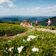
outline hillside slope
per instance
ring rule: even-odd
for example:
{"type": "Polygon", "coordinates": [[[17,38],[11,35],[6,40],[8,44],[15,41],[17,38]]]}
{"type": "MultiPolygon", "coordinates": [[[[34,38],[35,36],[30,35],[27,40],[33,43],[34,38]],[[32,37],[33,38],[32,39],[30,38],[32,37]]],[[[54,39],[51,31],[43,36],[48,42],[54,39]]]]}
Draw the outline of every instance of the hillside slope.
{"type": "MultiPolygon", "coordinates": [[[[53,22],[52,23],[53,26],[56,26],[56,17],[52,17],[50,18],[53,22]]],[[[47,23],[45,23],[49,20],[47,19],[43,21],[40,21],[39,24],[42,25],[47,25],[47,23]]]]}

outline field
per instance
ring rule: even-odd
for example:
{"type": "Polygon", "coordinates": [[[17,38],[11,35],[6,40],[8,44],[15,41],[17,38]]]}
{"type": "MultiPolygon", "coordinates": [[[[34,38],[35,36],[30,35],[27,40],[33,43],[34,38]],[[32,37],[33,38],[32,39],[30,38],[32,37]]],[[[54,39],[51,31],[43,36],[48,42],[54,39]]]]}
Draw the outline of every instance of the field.
{"type": "Polygon", "coordinates": [[[27,27],[24,27],[16,24],[12,24],[4,23],[0,23],[0,36],[4,36],[5,35],[10,36],[14,35],[27,31],[27,27]]]}
{"type": "MultiPolygon", "coordinates": [[[[26,32],[25,34],[23,35],[17,36],[14,38],[10,38],[6,39],[0,38],[0,56],[56,56],[56,33],[46,32],[41,31],[37,31],[35,28],[33,29],[34,28],[29,28],[16,24],[0,23],[0,35],[1,37],[6,35],[7,36],[13,36],[17,34],[19,34],[26,32]],[[29,30],[29,32],[28,32],[25,31],[29,30]]],[[[46,26],[42,26],[38,25],[39,26],[34,26],[37,28],[45,28],[53,30],[55,30],[56,28],[55,26],[51,26],[47,28],[46,26]]]]}
{"type": "Polygon", "coordinates": [[[0,39],[0,54],[1,56],[56,56],[56,34],[54,34],[49,32],[35,31],[35,30],[34,31],[31,31],[27,33],[24,36],[19,36],[12,39],[12,38],[11,39],[0,39]],[[30,39],[28,38],[29,36],[34,37],[30,39]],[[35,50],[36,48],[37,50],[35,50]],[[34,50],[35,50],[35,51],[34,50]]]}
{"type": "Polygon", "coordinates": [[[39,25],[38,26],[34,25],[33,24],[34,27],[39,28],[44,28],[52,30],[56,30],[56,26],[50,26],[50,27],[39,25]]]}

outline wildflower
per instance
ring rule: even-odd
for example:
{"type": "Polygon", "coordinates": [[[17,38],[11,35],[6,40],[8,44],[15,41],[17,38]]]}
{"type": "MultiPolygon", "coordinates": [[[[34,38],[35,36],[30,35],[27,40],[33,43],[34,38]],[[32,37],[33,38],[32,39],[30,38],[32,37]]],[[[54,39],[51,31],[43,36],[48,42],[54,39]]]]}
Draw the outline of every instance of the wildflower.
{"type": "Polygon", "coordinates": [[[11,40],[7,41],[10,42],[11,42],[11,40]]]}
{"type": "Polygon", "coordinates": [[[39,48],[34,48],[36,47],[32,48],[32,51],[35,52],[39,52],[39,48]]]}
{"type": "Polygon", "coordinates": [[[56,49],[56,45],[54,48],[56,49]]]}
{"type": "Polygon", "coordinates": [[[29,37],[28,35],[27,41],[31,41],[29,40],[36,38],[36,36],[34,36],[30,35],[29,37]]]}
{"type": "Polygon", "coordinates": [[[7,46],[6,49],[8,49],[7,46]]]}
{"type": "Polygon", "coordinates": [[[6,50],[3,51],[6,52],[6,50]]]}
{"type": "Polygon", "coordinates": [[[23,42],[25,42],[25,39],[23,39],[23,42]]]}
{"type": "Polygon", "coordinates": [[[18,53],[22,53],[21,52],[23,48],[23,46],[17,48],[18,52],[18,53]]]}
{"type": "Polygon", "coordinates": [[[11,47],[10,49],[9,47],[9,51],[10,51],[15,47],[11,47]]]}

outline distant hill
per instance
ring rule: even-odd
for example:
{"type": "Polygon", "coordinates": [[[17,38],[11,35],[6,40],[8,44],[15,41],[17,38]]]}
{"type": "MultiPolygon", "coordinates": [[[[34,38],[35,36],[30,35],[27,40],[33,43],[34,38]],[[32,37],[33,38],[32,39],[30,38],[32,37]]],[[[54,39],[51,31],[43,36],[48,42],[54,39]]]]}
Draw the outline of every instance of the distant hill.
{"type": "Polygon", "coordinates": [[[33,23],[37,22],[36,21],[37,19],[38,22],[46,20],[46,19],[50,17],[42,16],[37,16],[39,17],[34,17],[27,19],[29,21],[33,23]]]}
{"type": "Polygon", "coordinates": [[[34,17],[32,18],[26,19],[30,22],[35,23],[37,21],[35,20],[39,20],[34,17]]]}
{"type": "Polygon", "coordinates": [[[1,21],[10,22],[14,22],[21,21],[16,18],[2,18],[1,20],[0,18],[1,21]]]}
{"type": "Polygon", "coordinates": [[[35,23],[37,19],[38,22],[46,20],[46,19],[50,17],[48,16],[8,16],[6,17],[1,17],[0,19],[1,21],[10,22],[16,22],[20,21],[21,22],[25,20],[28,20],[30,22],[35,23]]]}
{"type": "Polygon", "coordinates": [[[0,20],[0,21],[11,22],[16,22],[20,21],[21,22],[28,19],[28,18],[32,18],[30,17],[26,17],[28,16],[24,17],[26,16],[9,16],[5,17],[1,17],[0,20]]]}
{"type": "Polygon", "coordinates": [[[36,19],[39,23],[39,25],[47,25],[47,23],[46,23],[48,20],[49,17],[53,22],[52,25],[56,26],[56,15],[55,17],[51,17],[41,16],[10,16],[12,17],[9,16],[7,17],[2,17],[0,18],[0,22],[19,22],[17,21],[23,22],[21,21],[28,20],[30,22],[35,23],[36,21],[36,19]]]}
{"type": "MultiPolygon", "coordinates": [[[[56,26],[56,16],[54,17],[49,18],[53,21],[51,25],[54,26],[56,26]]],[[[48,21],[48,19],[44,20],[39,22],[40,25],[47,25],[46,21],[47,23],[48,21]]]]}

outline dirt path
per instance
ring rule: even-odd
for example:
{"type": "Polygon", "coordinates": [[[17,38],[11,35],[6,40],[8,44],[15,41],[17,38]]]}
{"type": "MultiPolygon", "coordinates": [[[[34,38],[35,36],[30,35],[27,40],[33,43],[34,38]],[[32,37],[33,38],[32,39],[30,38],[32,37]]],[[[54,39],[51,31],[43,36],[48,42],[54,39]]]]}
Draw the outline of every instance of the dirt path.
{"type": "Polygon", "coordinates": [[[17,34],[13,36],[3,36],[0,38],[6,39],[10,38],[14,38],[18,36],[22,36],[31,31],[31,29],[27,31],[22,33],[17,34]]]}
{"type": "Polygon", "coordinates": [[[18,36],[22,36],[31,31],[37,29],[39,31],[44,31],[49,32],[56,33],[56,30],[52,30],[43,28],[37,28],[33,27],[33,28],[25,32],[12,36],[4,36],[1,38],[5,39],[10,38],[14,38],[18,36]]]}
{"type": "Polygon", "coordinates": [[[52,30],[43,28],[35,28],[39,31],[44,31],[49,32],[56,33],[56,30],[52,30]]]}

